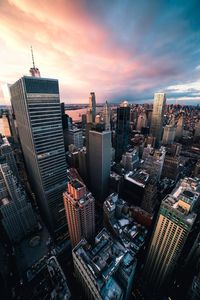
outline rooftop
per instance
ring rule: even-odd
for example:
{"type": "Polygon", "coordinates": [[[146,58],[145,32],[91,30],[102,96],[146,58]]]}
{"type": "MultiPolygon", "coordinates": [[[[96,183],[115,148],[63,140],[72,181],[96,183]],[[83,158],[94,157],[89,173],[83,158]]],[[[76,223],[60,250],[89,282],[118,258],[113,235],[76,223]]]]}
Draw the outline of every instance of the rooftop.
{"type": "Polygon", "coordinates": [[[135,267],[136,261],[134,257],[134,253],[130,250],[125,249],[122,244],[112,238],[108,231],[104,228],[96,237],[94,246],[89,245],[87,241],[83,239],[74,249],[73,251],[78,259],[79,259],[84,263],[88,273],[93,277],[96,282],[98,290],[102,296],[103,299],[122,299],[123,293],[123,287],[114,275],[118,272],[123,272],[124,276],[129,276],[135,267]]]}
{"type": "Polygon", "coordinates": [[[134,173],[135,172],[129,172],[129,173],[125,175],[125,179],[139,186],[144,188],[147,183],[149,179],[149,173],[142,169],[139,170],[134,173]]]}
{"type": "Polygon", "coordinates": [[[108,218],[108,221],[113,230],[120,240],[123,245],[126,249],[130,249],[136,254],[140,250],[144,243],[148,231],[145,226],[143,226],[136,221],[133,216],[132,207],[129,207],[126,202],[118,197],[118,195],[113,193],[105,200],[104,205],[104,216],[108,218]]]}

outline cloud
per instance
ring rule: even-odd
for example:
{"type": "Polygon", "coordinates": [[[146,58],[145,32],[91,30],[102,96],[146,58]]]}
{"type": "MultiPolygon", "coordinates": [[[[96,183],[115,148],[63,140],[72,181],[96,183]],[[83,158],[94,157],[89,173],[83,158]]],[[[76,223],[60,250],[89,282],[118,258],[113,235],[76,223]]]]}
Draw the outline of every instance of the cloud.
{"type": "Polygon", "coordinates": [[[1,21],[0,25],[1,59],[0,82],[13,82],[23,75],[28,74],[28,70],[31,64],[30,45],[33,46],[36,64],[40,69],[42,76],[59,78],[61,101],[77,101],[87,102],[89,91],[94,90],[100,102],[108,99],[115,102],[121,98],[127,98],[131,101],[151,98],[156,90],[164,90],[176,97],[185,93],[185,97],[195,97],[194,92],[198,93],[199,86],[195,86],[195,90],[188,90],[188,78],[192,82],[198,82],[200,61],[200,28],[198,12],[200,8],[199,1],[176,0],[172,2],[162,1],[123,1],[115,0],[105,1],[101,0],[91,1],[42,0],[38,1],[30,0],[12,0],[8,1],[2,0],[0,4],[0,15],[1,21]]]}

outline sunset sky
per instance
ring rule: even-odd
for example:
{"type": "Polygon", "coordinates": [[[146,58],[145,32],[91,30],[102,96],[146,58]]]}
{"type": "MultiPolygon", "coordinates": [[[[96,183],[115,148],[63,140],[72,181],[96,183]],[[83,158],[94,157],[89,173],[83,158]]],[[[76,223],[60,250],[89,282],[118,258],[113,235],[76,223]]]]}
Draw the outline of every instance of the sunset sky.
{"type": "MultiPolygon", "coordinates": [[[[58,78],[60,87],[61,101],[68,103],[88,102],[89,91],[95,91],[98,103],[107,100],[111,102],[118,102],[122,99],[127,99],[131,102],[142,102],[152,99],[154,91],[166,91],[168,100],[177,100],[181,103],[188,103],[192,100],[196,104],[200,99],[200,0],[150,0],[87,0],[8,0],[0,0],[0,56],[1,62],[0,77],[1,87],[4,82],[13,83],[23,75],[28,75],[31,62],[30,46],[33,45],[36,66],[40,69],[42,77],[58,78]]],[[[3,94],[0,90],[0,103],[3,103],[3,94]]]]}

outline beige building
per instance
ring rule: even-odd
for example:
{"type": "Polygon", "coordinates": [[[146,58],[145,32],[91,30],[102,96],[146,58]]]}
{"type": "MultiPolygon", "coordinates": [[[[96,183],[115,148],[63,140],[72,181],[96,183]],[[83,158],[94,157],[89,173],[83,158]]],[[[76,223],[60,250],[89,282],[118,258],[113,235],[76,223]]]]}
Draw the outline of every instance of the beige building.
{"type": "Polygon", "coordinates": [[[163,119],[166,102],[166,97],[165,93],[155,93],[154,95],[153,110],[151,122],[150,132],[152,135],[152,136],[156,138],[156,146],[158,146],[161,140],[162,133],[163,119]]]}
{"type": "Polygon", "coordinates": [[[86,190],[86,186],[80,181],[78,179],[74,179],[69,182],[68,183],[67,191],[63,194],[64,200],[65,209],[69,232],[71,243],[73,248],[79,243],[82,238],[87,238],[85,239],[90,240],[94,237],[95,231],[95,202],[94,198],[91,193],[86,190]]]}
{"type": "Polygon", "coordinates": [[[176,264],[182,252],[184,246],[191,231],[196,218],[196,214],[194,211],[195,206],[199,200],[200,194],[196,191],[196,187],[200,184],[195,179],[185,178],[179,182],[175,190],[162,201],[150,245],[144,269],[144,275],[145,285],[158,292],[163,286],[168,284],[176,264]]]}

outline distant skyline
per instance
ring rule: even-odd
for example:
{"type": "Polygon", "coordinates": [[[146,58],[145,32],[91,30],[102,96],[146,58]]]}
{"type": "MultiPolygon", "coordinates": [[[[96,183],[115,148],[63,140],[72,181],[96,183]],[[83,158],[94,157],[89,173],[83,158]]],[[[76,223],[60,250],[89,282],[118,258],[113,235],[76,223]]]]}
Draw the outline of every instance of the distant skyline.
{"type": "MultiPolygon", "coordinates": [[[[49,0],[0,0],[0,48],[1,60],[0,81],[1,87],[6,83],[13,83],[24,75],[29,75],[29,69],[32,65],[30,46],[32,45],[35,59],[35,64],[40,70],[42,77],[59,79],[61,101],[67,104],[80,103],[87,103],[90,91],[95,91],[97,101],[102,103],[106,100],[116,103],[126,99],[131,102],[142,102],[153,101],[153,94],[160,91],[167,92],[167,102],[177,101],[181,104],[196,104],[200,102],[200,0],[150,0],[131,1],[113,0],[77,1],[59,0],[55,1],[49,0]]],[[[0,90],[0,104],[4,104],[2,88],[0,90]]]]}

